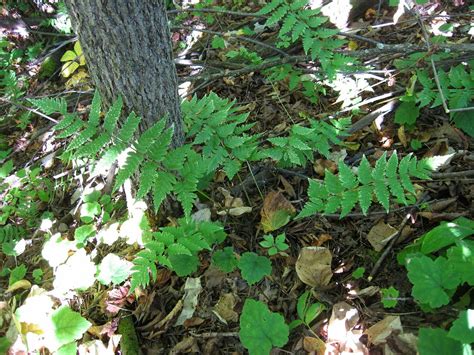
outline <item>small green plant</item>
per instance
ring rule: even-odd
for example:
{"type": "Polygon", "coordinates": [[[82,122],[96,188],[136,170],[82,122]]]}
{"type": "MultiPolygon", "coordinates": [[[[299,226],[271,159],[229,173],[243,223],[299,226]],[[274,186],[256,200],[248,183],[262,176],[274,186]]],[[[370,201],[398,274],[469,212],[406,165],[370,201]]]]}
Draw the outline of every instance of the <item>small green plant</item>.
{"type": "Polygon", "coordinates": [[[264,235],[263,238],[264,240],[259,243],[261,247],[268,249],[267,251],[269,256],[272,256],[278,254],[286,255],[285,251],[289,248],[289,245],[285,242],[286,236],[284,232],[276,237],[272,235],[264,235]]]}
{"type": "Polygon", "coordinates": [[[305,291],[298,299],[297,308],[297,312],[298,318],[290,323],[289,328],[291,330],[303,324],[309,328],[311,323],[327,308],[324,305],[318,302],[312,303],[311,301],[312,295],[311,291],[305,291]]]}
{"type": "Polygon", "coordinates": [[[282,347],[288,342],[289,328],[282,315],[270,311],[264,303],[251,299],[246,299],[240,319],[240,329],[239,333],[240,339],[244,347],[248,350],[251,355],[257,355],[269,354],[273,347],[282,347]]]}
{"type": "Polygon", "coordinates": [[[355,279],[359,279],[363,277],[366,271],[364,267],[359,267],[352,273],[352,277],[355,279]]]}
{"type": "Polygon", "coordinates": [[[242,278],[246,281],[251,285],[256,283],[263,279],[266,276],[270,276],[272,269],[271,261],[267,257],[261,256],[255,253],[251,252],[245,252],[241,257],[239,261],[238,266],[241,271],[242,278]]]}
{"type": "Polygon", "coordinates": [[[161,228],[159,232],[152,233],[152,239],[145,243],[145,247],[143,251],[138,252],[133,262],[131,281],[131,288],[132,290],[139,286],[147,286],[151,281],[156,279],[157,273],[157,263],[174,271],[179,276],[186,276],[196,271],[199,265],[199,253],[204,250],[211,250],[213,245],[217,245],[223,242],[227,235],[219,224],[211,222],[203,222],[197,223],[191,220],[181,219],[178,226],[161,228]]]}
{"type": "Polygon", "coordinates": [[[336,38],[338,30],[323,26],[328,20],[328,18],[320,15],[321,9],[307,9],[308,0],[289,1],[285,0],[272,0],[257,13],[263,15],[270,14],[265,23],[265,26],[273,26],[280,22],[282,23],[279,32],[279,41],[277,45],[282,48],[286,48],[291,44],[301,40],[304,52],[310,56],[312,60],[318,60],[321,64],[323,71],[330,79],[334,77],[336,71],[343,69],[348,65],[355,62],[351,59],[334,51],[344,45],[346,41],[336,38]]]}
{"type": "MultiPolygon", "coordinates": [[[[452,297],[458,288],[465,284],[474,287],[474,242],[467,238],[474,235],[474,221],[461,217],[451,222],[445,222],[434,228],[418,239],[414,244],[407,247],[399,253],[398,258],[400,263],[406,266],[409,280],[413,284],[412,295],[424,310],[430,311],[450,303],[452,297]]],[[[433,353],[434,346],[446,353],[460,353],[466,349],[470,350],[470,346],[474,341],[472,334],[472,323],[474,312],[471,308],[460,312],[458,319],[454,321],[449,331],[437,328],[421,328],[420,332],[418,346],[420,353],[433,353]]]]}
{"type": "Polygon", "coordinates": [[[321,212],[327,214],[341,210],[340,214],[341,218],[348,214],[359,203],[363,213],[366,214],[374,198],[388,211],[390,206],[390,196],[394,197],[401,203],[406,205],[413,200],[415,189],[410,178],[414,176],[421,179],[430,179],[431,166],[428,160],[418,160],[412,155],[405,156],[399,163],[397,153],[393,153],[387,162],[386,151],[377,161],[373,169],[364,155],[356,175],[351,168],[341,161],[338,165],[340,174],[336,175],[326,169],[324,182],[310,180],[308,192],[309,201],[297,217],[301,218],[321,212]]]}
{"type": "Polygon", "coordinates": [[[392,286],[388,288],[382,288],[381,290],[382,300],[381,300],[384,307],[385,308],[394,308],[397,304],[398,303],[397,299],[399,295],[399,291],[392,286]]]}
{"type": "Polygon", "coordinates": [[[267,140],[274,146],[263,151],[270,158],[278,162],[279,165],[284,167],[293,166],[305,166],[309,161],[312,162],[314,158],[314,153],[317,152],[327,157],[329,156],[331,144],[341,144],[340,137],[345,135],[351,121],[349,117],[337,120],[331,120],[327,122],[309,119],[310,127],[305,127],[298,124],[294,124],[286,137],[278,137],[268,138],[267,140]]]}
{"type": "Polygon", "coordinates": [[[225,247],[224,249],[218,250],[213,254],[212,259],[212,264],[225,273],[229,273],[235,270],[238,265],[238,260],[236,256],[232,247],[225,247]]]}
{"type": "Polygon", "coordinates": [[[64,63],[62,67],[61,74],[66,78],[70,77],[76,70],[82,66],[86,65],[85,57],[84,57],[80,43],[76,40],[73,50],[67,50],[63,55],[60,60],[64,63]]]}

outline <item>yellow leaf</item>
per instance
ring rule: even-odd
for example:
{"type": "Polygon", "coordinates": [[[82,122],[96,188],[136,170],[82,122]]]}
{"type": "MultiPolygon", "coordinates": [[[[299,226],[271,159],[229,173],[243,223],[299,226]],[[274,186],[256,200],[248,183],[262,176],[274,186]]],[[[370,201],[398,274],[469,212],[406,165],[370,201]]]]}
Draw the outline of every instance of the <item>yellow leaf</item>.
{"type": "Polygon", "coordinates": [[[21,289],[28,289],[31,287],[31,283],[27,280],[23,279],[16,282],[12,285],[5,291],[8,293],[10,293],[16,290],[21,289]]]}
{"type": "Polygon", "coordinates": [[[77,55],[76,54],[74,51],[68,50],[63,55],[60,60],[61,62],[65,62],[74,61],[77,55]]]}
{"type": "Polygon", "coordinates": [[[293,205],[285,198],[281,192],[271,191],[265,198],[262,210],[261,211],[261,224],[265,233],[271,232],[280,228],[287,224],[290,220],[291,217],[295,215],[296,211],[293,205]]]}
{"type": "Polygon", "coordinates": [[[65,62],[67,63],[63,64],[61,72],[62,76],[66,78],[70,76],[74,73],[77,68],[79,68],[79,64],[75,62],[71,61],[69,62],[65,62]]]}

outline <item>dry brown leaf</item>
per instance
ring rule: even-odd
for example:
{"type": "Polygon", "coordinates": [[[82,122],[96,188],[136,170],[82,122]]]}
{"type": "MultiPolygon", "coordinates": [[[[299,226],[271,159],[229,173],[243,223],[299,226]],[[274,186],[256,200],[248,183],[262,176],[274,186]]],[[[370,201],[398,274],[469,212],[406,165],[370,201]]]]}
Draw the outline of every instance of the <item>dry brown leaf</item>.
{"type": "Polygon", "coordinates": [[[319,355],[321,354],[321,355],[325,353],[326,347],[325,343],[320,339],[315,337],[304,337],[303,342],[303,349],[309,353],[314,352],[319,355]]]}
{"type": "Polygon", "coordinates": [[[381,220],[375,225],[371,229],[368,234],[368,240],[376,252],[381,251],[390,240],[398,231],[393,227],[385,223],[381,220]]]}
{"type": "Polygon", "coordinates": [[[239,216],[245,213],[248,213],[252,211],[252,207],[244,206],[243,200],[240,198],[232,196],[229,191],[221,187],[218,188],[224,197],[224,209],[216,213],[219,215],[226,215],[239,216]]]}
{"type": "Polygon", "coordinates": [[[233,310],[237,302],[235,296],[231,293],[226,293],[221,296],[218,302],[214,307],[213,311],[216,315],[223,323],[227,324],[228,321],[236,322],[238,319],[238,313],[233,310]]]}
{"type": "Polygon", "coordinates": [[[284,187],[286,193],[291,197],[295,198],[296,196],[295,190],[294,189],[290,183],[282,176],[280,174],[280,180],[282,184],[284,187]]]}
{"type": "Polygon", "coordinates": [[[296,214],[296,210],[292,204],[285,198],[281,192],[271,191],[265,198],[261,212],[261,222],[264,232],[267,233],[278,229],[282,227],[287,224],[292,216],[296,214]]]}
{"type": "Polygon", "coordinates": [[[296,272],[301,281],[306,284],[313,287],[322,287],[328,285],[331,279],[333,274],[331,269],[332,255],[328,248],[321,247],[306,247],[301,250],[298,259],[296,262],[296,272]]]}
{"type": "Polygon", "coordinates": [[[385,343],[387,338],[395,331],[403,332],[401,322],[399,316],[386,316],[384,319],[378,322],[366,330],[364,333],[368,335],[368,340],[370,344],[379,345],[385,343]]]}

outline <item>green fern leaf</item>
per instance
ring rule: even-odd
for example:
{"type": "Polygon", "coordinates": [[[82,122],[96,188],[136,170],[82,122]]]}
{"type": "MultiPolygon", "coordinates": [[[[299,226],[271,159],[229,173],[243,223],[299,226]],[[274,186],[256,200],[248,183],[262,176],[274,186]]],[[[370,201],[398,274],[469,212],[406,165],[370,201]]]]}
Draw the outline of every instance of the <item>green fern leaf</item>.
{"type": "Polygon", "coordinates": [[[103,127],[105,131],[111,133],[115,130],[116,126],[116,124],[121,114],[123,103],[121,97],[119,97],[112,105],[112,106],[108,111],[105,117],[103,127]]]}
{"type": "Polygon", "coordinates": [[[351,191],[346,191],[342,194],[341,207],[340,218],[342,218],[352,211],[352,210],[355,206],[359,200],[359,194],[357,190],[349,190],[351,191]]]}
{"type": "Polygon", "coordinates": [[[162,162],[164,167],[168,170],[180,170],[183,166],[185,161],[191,150],[191,145],[185,145],[180,147],[179,147],[169,151],[165,158],[162,162]]]}
{"type": "Polygon", "coordinates": [[[91,138],[97,133],[97,127],[91,125],[87,125],[89,126],[83,131],[68,145],[67,150],[67,151],[71,151],[78,148],[82,146],[91,138]]]}
{"type": "Polygon", "coordinates": [[[136,198],[141,199],[150,191],[152,187],[156,182],[157,173],[156,170],[157,166],[155,162],[145,162],[141,169],[139,183],[139,187],[136,198]]]}
{"type": "Polygon", "coordinates": [[[138,127],[141,120],[141,118],[136,115],[136,114],[132,112],[126,119],[117,136],[118,138],[118,143],[125,144],[129,144],[129,143],[132,139],[138,127]]]}
{"type": "Polygon", "coordinates": [[[330,214],[334,213],[338,210],[341,205],[341,200],[340,196],[336,196],[332,195],[334,196],[330,196],[327,200],[324,207],[324,214],[330,214]]]}
{"type": "Polygon", "coordinates": [[[96,90],[93,98],[89,115],[89,124],[96,126],[99,124],[101,106],[102,102],[99,92],[96,90]]]}
{"type": "Polygon", "coordinates": [[[431,180],[431,176],[432,168],[430,164],[428,159],[423,159],[418,161],[417,160],[416,166],[417,167],[410,171],[410,175],[418,178],[424,180],[431,180]]]}
{"type": "Polygon", "coordinates": [[[414,187],[410,179],[408,172],[410,161],[412,159],[412,155],[410,154],[404,157],[400,162],[399,167],[399,174],[401,183],[404,189],[410,192],[410,193],[415,194],[416,192],[414,187]]]}
{"type": "Polygon", "coordinates": [[[285,19],[281,28],[279,32],[279,35],[280,37],[285,34],[291,31],[295,25],[297,21],[297,19],[295,15],[290,13],[285,19]]]}
{"type": "Polygon", "coordinates": [[[256,13],[259,15],[265,15],[271,12],[281,5],[284,4],[284,0],[272,0],[271,2],[266,5],[256,13]]]}
{"type": "Polygon", "coordinates": [[[388,181],[388,185],[393,196],[394,196],[403,204],[407,205],[407,201],[405,195],[404,189],[398,179],[397,171],[399,163],[398,162],[398,157],[395,151],[394,151],[388,161],[387,165],[386,174],[388,181]]]}
{"type": "Polygon", "coordinates": [[[389,212],[390,206],[389,198],[390,196],[388,188],[385,182],[386,181],[382,181],[379,180],[375,181],[375,185],[374,189],[375,195],[378,201],[380,202],[387,212],[389,212]]]}
{"type": "Polygon", "coordinates": [[[290,4],[290,8],[292,11],[301,9],[307,5],[308,4],[308,0],[295,0],[290,4]]]}
{"type": "Polygon", "coordinates": [[[170,255],[187,255],[192,256],[193,254],[191,251],[182,244],[178,243],[174,243],[174,244],[169,245],[167,249],[167,253],[170,255]]]}
{"type": "Polygon", "coordinates": [[[294,26],[293,31],[291,36],[292,42],[294,42],[299,39],[306,30],[307,30],[308,26],[303,22],[299,22],[294,26]]]}
{"type": "Polygon", "coordinates": [[[305,54],[308,54],[312,46],[314,38],[313,39],[312,31],[308,28],[306,28],[304,32],[303,39],[303,47],[305,54]]]}
{"type": "Polygon", "coordinates": [[[374,187],[370,185],[364,185],[366,186],[361,186],[358,192],[359,198],[359,203],[361,207],[363,214],[366,215],[368,210],[370,207],[372,203],[372,198],[374,190],[374,187]]]}
{"type": "Polygon", "coordinates": [[[63,131],[57,135],[57,138],[62,139],[66,138],[75,134],[83,128],[84,124],[83,120],[77,119],[63,131]]]}
{"type": "Polygon", "coordinates": [[[294,136],[291,135],[289,138],[289,145],[299,150],[311,150],[311,147],[310,147],[300,139],[298,137],[294,136]]]}
{"type": "Polygon", "coordinates": [[[289,5],[283,4],[277,8],[267,20],[265,24],[265,25],[270,27],[274,25],[285,17],[289,9],[289,5]]]}
{"type": "Polygon", "coordinates": [[[79,120],[78,116],[75,114],[66,113],[65,115],[64,113],[64,119],[62,119],[59,123],[55,125],[54,130],[57,131],[65,129],[67,127],[77,120],[79,120]]]}
{"type": "Polygon", "coordinates": [[[324,182],[327,189],[330,194],[338,194],[343,193],[344,189],[337,176],[333,174],[333,173],[326,169],[325,172],[324,182]]]}
{"type": "Polygon", "coordinates": [[[173,135],[173,128],[168,128],[162,133],[152,145],[147,153],[151,159],[155,162],[161,162],[165,158],[171,143],[173,135]]]}
{"type": "Polygon", "coordinates": [[[372,175],[372,168],[365,155],[362,158],[361,162],[358,169],[358,180],[359,180],[361,184],[366,185],[370,184],[373,180],[372,175]]]}
{"type": "Polygon", "coordinates": [[[91,158],[95,157],[96,154],[110,142],[111,137],[105,134],[104,134],[97,137],[88,144],[81,147],[75,152],[74,157],[75,158],[77,159],[85,157],[91,158]]]}
{"type": "Polygon", "coordinates": [[[49,115],[55,113],[60,113],[66,116],[67,110],[67,104],[66,100],[62,99],[52,98],[43,98],[41,99],[28,99],[28,101],[36,107],[40,111],[46,115],[49,115]]]}
{"type": "Polygon", "coordinates": [[[384,152],[382,156],[376,161],[375,167],[372,172],[372,176],[374,180],[379,181],[384,181],[387,165],[386,156],[386,152],[384,152]]]}
{"type": "Polygon", "coordinates": [[[345,164],[344,164],[343,160],[340,160],[338,165],[339,173],[339,179],[342,186],[347,189],[353,189],[357,187],[358,183],[357,179],[355,175],[349,167],[345,164]]]}
{"type": "Polygon", "coordinates": [[[144,155],[147,154],[150,148],[153,144],[160,136],[164,129],[166,124],[166,121],[162,119],[149,128],[144,132],[140,136],[134,146],[137,152],[144,155]]]}
{"type": "Polygon", "coordinates": [[[176,184],[176,179],[174,175],[167,172],[158,171],[156,176],[155,183],[152,187],[153,191],[153,202],[155,211],[158,211],[162,203],[166,196],[172,192],[175,184],[176,184]]]}
{"type": "Polygon", "coordinates": [[[224,171],[229,180],[232,180],[233,178],[241,168],[241,162],[237,160],[233,159],[228,159],[224,162],[223,169],[224,171]]]}
{"type": "Polygon", "coordinates": [[[300,212],[296,218],[297,219],[304,218],[319,213],[324,210],[324,204],[322,200],[318,199],[312,199],[304,205],[303,209],[300,212]]]}
{"type": "Polygon", "coordinates": [[[120,168],[117,174],[115,183],[113,191],[117,191],[123,184],[127,179],[131,178],[133,174],[137,172],[140,165],[144,159],[143,155],[139,154],[135,152],[129,152],[124,165],[122,168],[120,168]]]}
{"type": "Polygon", "coordinates": [[[189,188],[188,184],[185,182],[180,182],[175,185],[175,191],[177,198],[180,202],[183,208],[186,217],[191,215],[191,213],[194,201],[196,200],[197,196],[194,192],[197,188],[189,188]]]}

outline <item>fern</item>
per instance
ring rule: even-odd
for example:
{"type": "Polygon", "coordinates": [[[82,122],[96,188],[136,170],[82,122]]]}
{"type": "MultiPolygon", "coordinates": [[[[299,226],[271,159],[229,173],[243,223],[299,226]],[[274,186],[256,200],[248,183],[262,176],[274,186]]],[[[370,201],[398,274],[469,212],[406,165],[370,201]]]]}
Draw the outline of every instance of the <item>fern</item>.
{"type": "Polygon", "coordinates": [[[268,141],[274,146],[265,151],[268,157],[278,162],[280,166],[286,167],[291,166],[305,166],[308,161],[313,161],[314,152],[317,152],[327,157],[329,156],[331,144],[338,144],[341,142],[339,137],[345,135],[350,123],[350,118],[344,118],[339,120],[332,120],[328,122],[310,120],[310,127],[305,127],[299,124],[293,125],[287,137],[279,137],[269,138],[268,141]]]}
{"type": "Polygon", "coordinates": [[[232,101],[218,97],[215,93],[211,93],[198,100],[195,95],[191,100],[183,102],[182,107],[183,114],[187,129],[187,137],[193,139],[193,145],[204,145],[202,150],[204,158],[209,160],[208,173],[215,171],[218,167],[223,167],[228,178],[232,179],[240,168],[243,161],[250,160],[254,160],[258,141],[258,135],[248,135],[247,132],[252,128],[253,124],[244,124],[248,117],[247,113],[238,113],[239,109],[232,101]]]}
{"type": "Polygon", "coordinates": [[[351,212],[358,202],[365,216],[374,199],[380,203],[388,213],[391,198],[395,198],[406,206],[416,192],[410,178],[430,179],[430,169],[428,161],[423,160],[419,161],[413,155],[407,155],[399,162],[395,151],[387,162],[386,151],[377,161],[373,169],[364,155],[356,175],[345,163],[339,161],[339,174],[335,175],[326,169],[324,181],[310,180],[308,192],[309,200],[297,218],[303,218],[318,213],[330,214],[340,210],[340,218],[351,212]]]}
{"type": "Polygon", "coordinates": [[[273,0],[259,11],[259,14],[272,14],[265,22],[265,26],[272,26],[280,22],[282,23],[279,32],[279,41],[277,45],[282,48],[286,48],[298,41],[302,42],[304,52],[311,57],[313,61],[317,59],[321,64],[323,70],[329,79],[333,78],[337,71],[353,63],[353,59],[339,55],[336,63],[333,59],[335,58],[335,51],[340,48],[345,44],[344,40],[337,39],[338,30],[322,26],[327,23],[328,18],[320,15],[320,9],[307,9],[308,1],[306,0],[291,1],[287,0],[273,0]]]}
{"type": "Polygon", "coordinates": [[[64,99],[48,98],[44,98],[40,99],[27,99],[32,104],[38,109],[45,114],[48,115],[55,113],[59,113],[63,115],[67,114],[67,103],[64,99]]]}
{"type": "Polygon", "coordinates": [[[174,271],[180,276],[187,276],[197,269],[199,262],[198,254],[204,250],[211,250],[213,245],[222,243],[226,239],[226,234],[220,225],[212,222],[202,222],[198,223],[188,219],[181,219],[178,226],[160,228],[162,229],[158,232],[153,233],[153,240],[145,244],[145,249],[139,252],[133,262],[131,281],[131,292],[137,287],[146,287],[152,280],[156,280],[157,270],[157,263],[174,271]]]}

